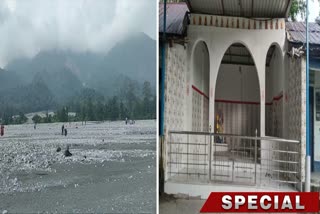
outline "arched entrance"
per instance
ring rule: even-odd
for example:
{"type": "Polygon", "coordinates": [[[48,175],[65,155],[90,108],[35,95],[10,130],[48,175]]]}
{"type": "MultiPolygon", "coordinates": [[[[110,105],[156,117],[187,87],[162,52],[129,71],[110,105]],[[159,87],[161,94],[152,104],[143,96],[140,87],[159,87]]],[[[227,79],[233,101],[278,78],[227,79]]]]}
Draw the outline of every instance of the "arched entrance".
{"type": "Polygon", "coordinates": [[[192,87],[192,131],[200,131],[205,132],[209,131],[209,71],[210,67],[209,62],[209,54],[207,46],[202,40],[196,44],[193,55],[193,69],[192,80],[193,78],[192,87]]]}
{"type": "Polygon", "coordinates": [[[248,136],[255,136],[256,130],[260,133],[259,129],[260,127],[260,97],[259,80],[255,63],[248,49],[242,43],[235,43],[230,46],[225,53],[219,69],[216,83],[215,98],[215,133],[227,133],[248,136]],[[217,118],[223,118],[222,122],[217,121],[217,118]],[[220,125],[222,130],[218,130],[220,125]]]}
{"type": "Polygon", "coordinates": [[[225,181],[248,184],[255,184],[256,165],[260,157],[260,144],[253,140],[245,138],[234,137],[234,135],[247,136],[251,136],[260,135],[260,91],[258,73],[253,59],[250,52],[245,45],[238,43],[234,43],[226,50],[219,68],[215,88],[215,122],[214,133],[228,134],[223,136],[215,136],[212,149],[213,158],[212,171],[212,179],[218,181],[225,181]]]}
{"type": "Polygon", "coordinates": [[[266,94],[265,120],[265,132],[266,136],[284,137],[283,132],[283,117],[284,99],[283,95],[284,81],[284,73],[282,67],[282,57],[281,50],[278,45],[274,44],[270,46],[270,47],[267,53],[266,60],[266,76],[265,80],[266,94]]]}

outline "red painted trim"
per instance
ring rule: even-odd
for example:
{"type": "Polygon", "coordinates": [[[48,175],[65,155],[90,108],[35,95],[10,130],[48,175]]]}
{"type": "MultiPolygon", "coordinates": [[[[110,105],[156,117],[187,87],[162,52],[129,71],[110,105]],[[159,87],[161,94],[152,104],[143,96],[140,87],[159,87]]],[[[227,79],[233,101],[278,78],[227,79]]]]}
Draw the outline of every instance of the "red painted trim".
{"type": "Polygon", "coordinates": [[[256,105],[260,105],[260,102],[243,101],[227,100],[219,99],[216,99],[215,102],[231,103],[236,104],[249,104],[256,105]]]}
{"type": "MultiPolygon", "coordinates": [[[[260,102],[245,101],[229,100],[220,99],[216,99],[215,102],[229,103],[238,104],[247,104],[256,105],[260,105],[260,102]]],[[[266,105],[272,105],[274,101],[278,101],[282,99],[283,97],[283,92],[282,92],[277,96],[273,97],[272,101],[267,103],[264,104],[266,105]]],[[[210,98],[206,95],[206,94],[196,87],[197,86],[192,85],[192,89],[199,93],[201,95],[208,99],[210,98]]]]}
{"type": "MultiPolygon", "coordinates": [[[[260,102],[254,102],[246,101],[242,101],[228,100],[216,99],[215,102],[233,103],[236,104],[245,104],[260,105],[260,102]]],[[[267,103],[264,104],[266,105],[272,105],[274,101],[278,101],[282,99],[283,98],[283,94],[282,92],[277,96],[273,97],[272,101],[267,103]]]]}
{"type": "Polygon", "coordinates": [[[206,94],[196,87],[197,86],[192,85],[192,89],[193,89],[199,93],[201,95],[208,99],[210,98],[206,95],[206,94]]]}
{"type": "Polygon", "coordinates": [[[281,94],[273,98],[273,100],[277,100],[276,101],[280,100],[283,96],[282,92],[281,94]]]}
{"type": "Polygon", "coordinates": [[[278,96],[273,97],[272,101],[265,104],[268,105],[272,105],[274,101],[278,101],[282,99],[283,97],[283,92],[280,92],[278,96]]]}

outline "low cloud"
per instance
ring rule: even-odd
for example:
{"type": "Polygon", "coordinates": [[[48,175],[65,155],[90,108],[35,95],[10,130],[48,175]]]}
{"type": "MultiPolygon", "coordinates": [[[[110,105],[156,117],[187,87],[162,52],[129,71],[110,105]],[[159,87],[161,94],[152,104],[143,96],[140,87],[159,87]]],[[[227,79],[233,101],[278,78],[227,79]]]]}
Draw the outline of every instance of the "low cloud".
{"type": "Polygon", "coordinates": [[[135,1],[129,0],[44,0],[2,0],[0,3],[0,67],[4,67],[11,60],[22,57],[32,57],[41,50],[60,49],[67,49],[77,51],[107,52],[118,42],[137,32],[144,32],[152,38],[156,39],[156,13],[157,1],[149,0],[139,0],[135,1]]]}

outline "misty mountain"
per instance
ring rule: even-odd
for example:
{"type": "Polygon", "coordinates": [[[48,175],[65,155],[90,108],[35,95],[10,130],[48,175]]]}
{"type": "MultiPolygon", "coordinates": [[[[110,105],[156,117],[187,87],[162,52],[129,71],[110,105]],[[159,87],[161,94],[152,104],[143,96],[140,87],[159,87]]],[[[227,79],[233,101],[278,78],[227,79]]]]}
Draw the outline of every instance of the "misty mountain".
{"type": "Polygon", "coordinates": [[[0,68],[0,111],[11,111],[17,112],[21,111],[26,113],[31,111],[38,111],[52,109],[59,105],[64,105],[70,102],[79,102],[90,97],[101,100],[115,96],[119,96],[119,99],[140,99],[142,96],[143,82],[149,81],[155,96],[156,80],[156,42],[143,33],[139,33],[117,44],[106,54],[99,53],[85,52],[80,53],[64,50],[59,50],[41,51],[35,57],[18,59],[10,62],[4,70],[0,68]]]}
{"type": "Polygon", "coordinates": [[[13,71],[8,71],[0,68],[0,92],[6,90],[10,89],[15,88],[22,85],[23,83],[23,82],[19,76],[13,71]]]}
{"type": "MultiPolygon", "coordinates": [[[[48,87],[58,99],[64,99],[78,90],[83,86],[97,90],[100,93],[107,97],[113,96],[120,91],[120,87],[127,78],[131,79],[142,85],[144,81],[149,81],[154,90],[156,86],[156,42],[143,33],[139,33],[117,44],[106,54],[90,53],[92,52],[79,53],[62,50],[52,50],[39,52],[33,59],[20,59],[12,61],[6,66],[6,70],[14,71],[19,78],[23,80],[23,83],[28,84],[33,80],[36,75],[41,75],[48,87]]],[[[0,91],[2,87],[0,84],[0,91]]]]}
{"type": "Polygon", "coordinates": [[[53,95],[46,85],[43,80],[39,76],[39,78],[33,80],[30,84],[23,86],[18,86],[18,87],[6,90],[1,93],[0,105],[0,109],[4,109],[3,112],[7,113],[11,111],[15,112],[17,111],[28,112],[46,110],[52,108],[56,105],[55,100],[53,95]]]}
{"type": "Polygon", "coordinates": [[[36,73],[32,81],[36,81],[44,83],[52,93],[55,98],[61,103],[65,102],[75,94],[83,88],[81,82],[76,75],[66,68],[59,68],[61,69],[57,69],[57,71],[53,72],[44,71],[36,73]]]}
{"type": "Polygon", "coordinates": [[[129,39],[117,44],[108,54],[104,59],[104,64],[113,70],[123,74],[134,80],[141,82],[148,81],[155,87],[156,85],[156,42],[143,33],[135,35],[129,39]]]}

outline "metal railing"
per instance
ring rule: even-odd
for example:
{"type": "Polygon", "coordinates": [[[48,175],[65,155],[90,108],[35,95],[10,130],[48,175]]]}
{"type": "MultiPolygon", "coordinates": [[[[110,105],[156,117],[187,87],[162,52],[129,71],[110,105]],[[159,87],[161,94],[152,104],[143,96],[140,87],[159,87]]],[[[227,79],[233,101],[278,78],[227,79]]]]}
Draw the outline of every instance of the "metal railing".
{"type": "Polygon", "coordinates": [[[217,182],[238,184],[289,188],[294,187],[297,189],[301,188],[301,146],[299,141],[270,137],[246,136],[227,134],[220,134],[203,132],[169,131],[167,150],[167,173],[168,179],[180,182],[197,182],[204,183],[217,182]]]}

